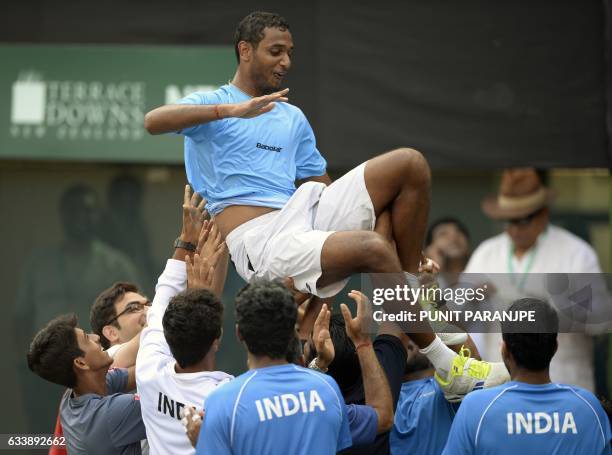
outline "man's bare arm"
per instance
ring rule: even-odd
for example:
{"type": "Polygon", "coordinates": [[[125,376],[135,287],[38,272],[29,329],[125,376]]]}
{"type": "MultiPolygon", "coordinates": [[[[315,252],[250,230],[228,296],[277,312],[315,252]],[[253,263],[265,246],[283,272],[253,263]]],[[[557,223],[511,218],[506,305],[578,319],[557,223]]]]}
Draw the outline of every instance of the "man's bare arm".
{"type": "Polygon", "coordinates": [[[355,345],[362,372],[366,404],[374,408],[378,417],[377,433],[387,432],[392,427],[394,417],[392,396],[386,376],[379,362],[373,347],[368,331],[369,324],[371,317],[368,300],[361,292],[353,291],[348,294],[357,304],[357,316],[353,319],[349,309],[345,304],[341,304],[341,311],[345,321],[347,335],[349,336],[355,345]]]}
{"type": "Polygon", "coordinates": [[[140,332],[130,340],[120,347],[117,351],[113,359],[112,368],[128,368],[134,366],[136,363],[136,359],[138,352],[140,344],[140,332]]]}
{"type": "Polygon", "coordinates": [[[285,96],[290,89],[286,89],[269,95],[253,98],[242,103],[231,104],[199,105],[172,104],[159,107],[145,114],[144,123],[145,129],[153,135],[171,132],[177,132],[190,127],[230,117],[247,118],[252,118],[270,111],[274,108],[275,102],[285,102],[289,100],[285,96]]]}
{"type": "Polygon", "coordinates": [[[136,389],[136,381],[135,370],[135,366],[132,366],[127,369],[128,374],[128,378],[124,392],[127,393],[136,389]]]}

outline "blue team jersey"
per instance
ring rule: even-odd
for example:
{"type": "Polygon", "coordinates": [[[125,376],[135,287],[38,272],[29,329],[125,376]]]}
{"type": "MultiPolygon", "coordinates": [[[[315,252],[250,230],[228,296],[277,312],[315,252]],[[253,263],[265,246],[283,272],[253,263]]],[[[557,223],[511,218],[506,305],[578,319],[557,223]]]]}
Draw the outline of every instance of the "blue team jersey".
{"type": "MultiPolygon", "coordinates": [[[[180,131],[185,136],[184,155],[187,178],[194,189],[208,200],[207,209],[213,216],[229,205],[251,205],[281,208],[295,191],[295,180],[322,175],[326,172],[326,162],[318,151],[313,131],[301,110],[292,104],[277,102],[272,111],[252,119],[228,118],[199,125],[180,131]]],[[[196,92],[178,101],[177,104],[215,104],[240,103],[249,100],[249,96],[233,85],[227,84],[212,92],[196,92]]]]}
{"type": "Polygon", "coordinates": [[[435,379],[432,377],[424,379],[409,381],[402,384],[400,395],[395,413],[394,424],[390,434],[390,444],[391,454],[421,454],[426,455],[442,453],[445,446],[454,417],[456,407],[445,399],[443,392],[435,379]]]}
{"type": "Polygon", "coordinates": [[[577,387],[554,383],[542,385],[534,385],[513,381],[498,387],[472,392],[465,397],[454,420],[444,454],[539,454],[609,454],[611,433],[608,417],[598,401],[590,392],[577,387]]]}
{"type": "Polygon", "coordinates": [[[217,389],[209,395],[204,406],[205,414],[196,449],[196,454],[222,455],[226,454],[245,455],[264,454],[268,455],[307,454],[321,455],[332,454],[352,444],[345,404],[334,378],[291,364],[251,370],[217,389]]]}

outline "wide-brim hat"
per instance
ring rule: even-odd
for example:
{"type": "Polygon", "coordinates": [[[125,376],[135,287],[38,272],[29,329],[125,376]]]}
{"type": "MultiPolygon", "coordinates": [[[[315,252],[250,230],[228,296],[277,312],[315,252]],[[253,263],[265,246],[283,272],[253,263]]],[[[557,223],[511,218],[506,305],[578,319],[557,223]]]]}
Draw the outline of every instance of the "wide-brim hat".
{"type": "Polygon", "coordinates": [[[554,195],[553,191],[544,186],[535,170],[531,168],[523,168],[519,169],[511,169],[503,171],[499,191],[497,195],[489,195],[482,201],[481,206],[484,213],[489,217],[494,219],[505,220],[525,217],[550,204],[554,200],[554,195]]]}

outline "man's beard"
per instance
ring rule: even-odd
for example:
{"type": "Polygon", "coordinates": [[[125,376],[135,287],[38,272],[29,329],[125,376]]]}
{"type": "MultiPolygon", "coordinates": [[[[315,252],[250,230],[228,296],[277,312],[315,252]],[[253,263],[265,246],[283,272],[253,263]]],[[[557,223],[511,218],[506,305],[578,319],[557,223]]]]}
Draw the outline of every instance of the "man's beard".
{"type": "Polygon", "coordinates": [[[279,86],[275,86],[271,85],[267,78],[265,77],[263,72],[260,72],[254,80],[257,92],[263,95],[267,95],[275,92],[279,90],[279,86]]]}

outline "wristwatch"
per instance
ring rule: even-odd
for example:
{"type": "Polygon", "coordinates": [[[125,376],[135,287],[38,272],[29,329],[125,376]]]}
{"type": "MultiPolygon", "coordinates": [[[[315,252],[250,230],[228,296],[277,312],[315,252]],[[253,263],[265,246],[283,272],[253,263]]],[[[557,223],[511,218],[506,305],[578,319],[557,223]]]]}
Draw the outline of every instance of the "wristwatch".
{"type": "Polygon", "coordinates": [[[308,368],[313,370],[318,371],[322,373],[326,373],[328,370],[327,368],[325,369],[320,368],[317,362],[318,358],[316,356],[310,363],[308,366],[308,368]]]}
{"type": "Polygon", "coordinates": [[[174,244],[174,249],[179,248],[184,249],[188,251],[196,251],[196,247],[193,243],[181,241],[179,236],[175,241],[174,244]]]}

